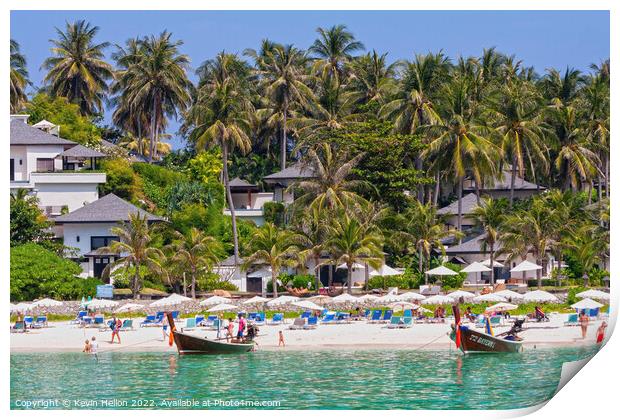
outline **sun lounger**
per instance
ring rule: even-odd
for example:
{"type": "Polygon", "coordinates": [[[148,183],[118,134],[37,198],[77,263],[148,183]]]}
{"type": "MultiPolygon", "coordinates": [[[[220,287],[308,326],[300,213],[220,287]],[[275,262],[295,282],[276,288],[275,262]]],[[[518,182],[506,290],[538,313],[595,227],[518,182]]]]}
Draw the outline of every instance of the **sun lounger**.
{"type": "Polygon", "coordinates": [[[120,329],[121,331],[125,331],[134,330],[133,324],[133,320],[131,319],[125,319],[120,329]]]}
{"type": "Polygon", "coordinates": [[[34,318],[31,316],[25,316],[24,319],[25,328],[32,328],[34,322],[34,318]]]}
{"type": "MultiPolygon", "coordinates": [[[[172,311],[171,314],[173,319],[176,320],[178,319],[179,315],[179,311],[172,311]]],[[[162,314],[162,320],[163,318],[163,312],[162,314]]]]}
{"type": "Polygon", "coordinates": [[[371,314],[371,310],[370,309],[366,309],[364,312],[364,318],[368,319],[371,314]]]}
{"type": "Polygon", "coordinates": [[[371,323],[377,323],[381,321],[382,311],[380,310],[373,310],[372,315],[368,322],[371,323]]]}
{"type": "Polygon", "coordinates": [[[393,314],[393,311],[388,309],[388,310],[385,311],[381,320],[380,319],[380,323],[386,323],[390,322],[391,319],[393,314]]]}
{"type": "Polygon", "coordinates": [[[349,323],[351,322],[350,315],[349,313],[345,312],[337,312],[335,317],[335,321],[338,323],[349,323]]]}
{"type": "Polygon", "coordinates": [[[48,325],[48,323],[47,316],[38,316],[35,322],[33,323],[32,328],[40,328],[47,327],[48,325]]]}
{"type": "Polygon", "coordinates": [[[23,333],[27,332],[27,330],[24,321],[17,321],[11,328],[11,333],[23,333]]]}
{"type": "Polygon", "coordinates": [[[259,313],[257,313],[254,320],[254,323],[258,325],[264,325],[265,323],[265,313],[261,312],[259,313]]]}
{"type": "Polygon", "coordinates": [[[251,321],[255,320],[255,319],[257,315],[257,313],[253,312],[255,313],[248,313],[247,318],[247,320],[251,321]]]}
{"type": "Polygon", "coordinates": [[[500,316],[493,316],[488,319],[490,319],[490,323],[492,327],[497,327],[502,325],[502,319],[504,319],[500,316]]]}
{"type": "Polygon", "coordinates": [[[194,318],[187,318],[185,322],[185,325],[184,330],[194,330],[196,327],[196,319],[194,318]]]}
{"type": "Polygon", "coordinates": [[[387,328],[392,329],[400,328],[399,327],[402,321],[400,316],[392,316],[390,320],[390,322],[387,326],[387,328]]]}
{"type": "Polygon", "coordinates": [[[412,327],[413,323],[413,318],[411,317],[403,317],[403,321],[402,324],[399,325],[399,328],[408,328],[412,327]]]}
{"type": "Polygon", "coordinates": [[[307,317],[307,322],[305,326],[304,325],[304,329],[313,329],[317,328],[318,324],[318,317],[316,316],[312,316],[308,318],[307,317]]]}
{"type": "Polygon", "coordinates": [[[140,327],[146,327],[153,326],[154,323],[156,318],[155,315],[147,315],[145,319],[140,323],[140,327]]]}
{"type": "Polygon", "coordinates": [[[403,317],[411,317],[413,316],[412,311],[411,309],[405,309],[403,313],[403,317]]]}
{"type": "Polygon", "coordinates": [[[309,318],[311,316],[311,312],[309,311],[305,311],[301,314],[301,318],[309,318]]]}
{"type": "Polygon", "coordinates": [[[71,324],[81,324],[83,320],[84,317],[88,315],[87,311],[79,311],[75,319],[71,321],[71,324]]]}
{"type": "Polygon", "coordinates": [[[295,318],[295,319],[292,325],[288,327],[292,330],[297,330],[304,329],[304,328],[306,324],[306,318],[295,318]]]}
{"type": "Polygon", "coordinates": [[[273,316],[271,321],[270,324],[273,325],[283,324],[284,322],[284,318],[282,313],[275,313],[273,316]]]}
{"type": "Polygon", "coordinates": [[[84,316],[80,324],[83,327],[87,327],[93,324],[93,318],[89,316],[84,316]]]}
{"type": "Polygon", "coordinates": [[[574,314],[569,314],[567,321],[565,321],[564,325],[567,326],[579,326],[578,315],[577,313],[572,313],[574,314]]]}
{"type": "Polygon", "coordinates": [[[196,315],[195,317],[195,321],[197,326],[203,326],[205,321],[205,319],[204,315],[196,315]]]}
{"type": "Polygon", "coordinates": [[[596,319],[598,319],[599,315],[599,308],[593,308],[589,310],[589,318],[596,319]]]}
{"type": "Polygon", "coordinates": [[[419,315],[421,316],[415,317],[414,322],[419,324],[422,323],[426,323],[428,322],[428,318],[424,315],[419,315]]]}
{"type": "Polygon", "coordinates": [[[332,324],[336,322],[335,319],[335,314],[333,313],[328,313],[321,319],[321,323],[326,324],[332,324]]]}

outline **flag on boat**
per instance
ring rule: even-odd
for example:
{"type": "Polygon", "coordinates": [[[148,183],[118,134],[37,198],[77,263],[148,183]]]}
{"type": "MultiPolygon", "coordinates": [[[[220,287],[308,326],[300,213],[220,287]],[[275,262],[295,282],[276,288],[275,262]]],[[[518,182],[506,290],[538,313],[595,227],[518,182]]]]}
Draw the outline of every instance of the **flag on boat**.
{"type": "Polygon", "coordinates": [[[485,329],[486,333],[492,336],[494,336],[493,330],[490,322],[490,318],[489,317],[485,317],[486,321],[485,322],[485,329]]]}

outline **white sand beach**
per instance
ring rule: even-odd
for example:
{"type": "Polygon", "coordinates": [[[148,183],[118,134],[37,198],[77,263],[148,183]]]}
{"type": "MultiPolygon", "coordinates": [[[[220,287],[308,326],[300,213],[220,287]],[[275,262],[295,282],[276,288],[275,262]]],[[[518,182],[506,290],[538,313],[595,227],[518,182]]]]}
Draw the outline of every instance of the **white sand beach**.
{"type": "MultiPolygon", "coordinates": [[[[260,350],[346,349],[397,348],[414,350],[429,349],[447,349],[454,345],[449,338],[450,324],[415,324],[409,329],[388,329],[385,324],[370,324],[364,321],[355,321],[349,324],[319,325],[315,330],[288,330],[293,321],[289,319],[285,325],[268,325],[260,326],[259,335],[256,340],[260,350]],[[278,347],[278,331],[283,331],[286,347],[278,347]]],[[[164,341],[161,328],[157,327],[136,328],[132,331],[121,331],[122,344],[110,344],[111,333],[109,329],[102,331],[96,328],[83,328],[64,322],[50,322],[49,327],[11,335],[11,352],[22,352],[81,351],[85,340],[94,336],[99,343],[99,351],[151,351],[176,352],[176,347],[168,345],[168,340],[164,341]]],[[[582,341],[580,328],[576,326],[564,326],[567,315],[552,315],[549,322],[541,323],[529,322],[524,325],[525,329],[520,335],[524,340],[524,348],[591,345],[595,343],[596,330],[602,321],[598,320],[592,321],[589,326],[586,339],[582,341]]],[[[191,332],[199,336],[216,338],[216,332],[199,328],[191,332]]],[[[496,333],[506,331],[507,327],[496,328],[496,333]]],[[[134,319],[134,325],[138,325],[142,318],[134,319]]],[[[181,328],[185,322],[181,321],[177,327],[181,328]]]]}

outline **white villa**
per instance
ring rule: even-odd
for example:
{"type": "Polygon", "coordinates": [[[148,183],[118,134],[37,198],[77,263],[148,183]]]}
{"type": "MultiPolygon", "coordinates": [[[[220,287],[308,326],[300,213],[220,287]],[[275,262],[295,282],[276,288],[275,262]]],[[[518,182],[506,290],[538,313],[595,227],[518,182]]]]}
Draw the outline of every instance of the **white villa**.
{"type": "Polygon", "coordinates": [[[66,211],[72,211],[98,199],[98,186],[106,182],[106,176],[104,172],[99,173],[85,170],[87,168],[94,169],[97,159],[106,156],[98,152],[52,134],[48,133],[50,123],[44,124],[41,129],[27,124],[28,115],[11,115],[10,128],[10,190],[26,189],[39,200],[39,206],[48,217],[54,217],[66,211]]]}
{"type": "MultiPolygon", "coordinates": [[[[257,226],[261,226],[265,223],[264,216],[264,211],[263,207],[265,203],[274,201],[274,192],[259,192],[259,187],[240,178],[235,178],[229,182],[236,217],[245,220],[253,221],[257,226]]],[[[226,208],[223,213],[229,217],[231,214],[230,209],[226,208]]]]}

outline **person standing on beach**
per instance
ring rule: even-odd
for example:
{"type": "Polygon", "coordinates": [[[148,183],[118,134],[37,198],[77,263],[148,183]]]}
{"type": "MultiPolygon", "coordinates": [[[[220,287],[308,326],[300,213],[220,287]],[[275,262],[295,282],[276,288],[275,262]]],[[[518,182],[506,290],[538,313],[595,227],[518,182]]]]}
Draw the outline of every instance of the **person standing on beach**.
{"type": "Polygon", "coordinates": [[[167,329],[169,324],[168,321],[167,316],[164,316],[163,319],[162,323],[162,327],[163,341],[165,341],[167,336],[167,329]]]}
{"type": "Polygon", "coordinates": [[[83,349],[83,352],[86,353],[91,353],[91,347],[90,342],[87,338],[85,341],[85,345],[83,349]]]}
{"type": "Polygon", "coordinates": [[[604,320],[599,327],[597,331],[597,336],[596,343],[601,345],[604,339],[605,332],[607,325],[607,324],[604,320]]]}
{"type": "Polygon", "coordinates": [[[582,335],[582,339],[585,339],[587,334],[587,330],[589,322],[589,318],[586,314],[586,310],[582,310],[580,313],[579,319],[579,323],[581,327],[582,335]]]}
{"type": "Polygon", "coordinates": [[[285,347],[285,343],[283,333],[281,329],[278,334],[279,338],[278,345],[278,347],[283,346],[281,347],[285,347]]]}
{"type": "Polygon", "coordinates": [[[118,343],[121,344],[120,334],[120,330],[122,326],[122,322],[120,319],[114,318],[113,317],[112,333],[111,344],[115,343],[114,342],[115,335],[118,339],[118,343]]]}
{"type": "Polygon", "coordinates": [[[96,360],[98,361],[98,354],[97,356],[98,350],[98,343],[95,336],[94,335],[91,339],[90,349],[90,353],[94,355],[96,360]]]}
{"type": "Polygon", "coordinates": [[[228,321],[226,333],[226,338],[227,342],[234,338],[233,331],[234,333],[234,322],[232,318],[229,318],[228,321]]]}
{"type": "Polygon", "coordinates": [[[244,315],[239,315],[238,329],[237,338],[240,342],[241,340],[242,342],[244,330],[246,325],[246,322],[243,316],[244,315]]]}

